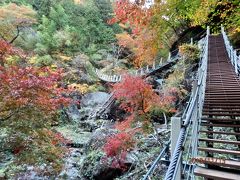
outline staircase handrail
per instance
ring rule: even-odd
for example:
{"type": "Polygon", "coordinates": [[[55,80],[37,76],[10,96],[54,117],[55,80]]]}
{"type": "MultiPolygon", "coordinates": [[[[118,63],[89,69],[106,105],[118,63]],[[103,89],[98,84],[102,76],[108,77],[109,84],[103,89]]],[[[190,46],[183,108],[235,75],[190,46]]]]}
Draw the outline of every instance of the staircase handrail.
{"type": "Polygon", "coordinates": [[[225,46],[230,60],[231,60],[231,62],[234,67],[235,72],[238,76],[240,72],[239,62],[240,60],[240,54],[238,57],[237,54],[237,50],[234,50],[233,46],[232,46],[226,33],[223,26],[221,24],[221,33],[223,37],[225,46]]]}
{"type": "MultiPolygon", "coordinates": [[[[186,112],[186,117],[183,117],[184,122],[181,129],[180,130],[179,136],[173,154],[171,158],[171,161],[164,179],[167,180],[174,180],[176,176],[181,159],[183,151],[183,147],[185,142],[187,129],[192,119],[191,119],[195,109],[197,110],[203,107],[199,107],[197,106],[202,106],[204,97],[206,76],[207,67],[208,53],[208,41],[210,33],[209,27],[208,26],[207,31],[205,46],[203,54],[201,61],[202,62],[198,72],[198,82],[197,87],[194,93],[193,94],[193,98],[192,98],[188,109],[186,112]]],[[[198,115],[201,117],[201,114],[198,115]]]]}

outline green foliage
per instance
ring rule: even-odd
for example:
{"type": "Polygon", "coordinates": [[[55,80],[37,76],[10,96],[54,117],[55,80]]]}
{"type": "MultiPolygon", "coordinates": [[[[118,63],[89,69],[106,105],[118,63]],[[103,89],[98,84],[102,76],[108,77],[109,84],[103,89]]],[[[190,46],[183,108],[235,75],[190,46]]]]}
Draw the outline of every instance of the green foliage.
{"type": "Polygon", "coordinates": [[[35,62],[37,66],[41,67],[45,66],[49,66],[53,64],[54,61],[53,60],[51,56],[49,55],[46,55],[42,56],[37,56],[36,58],[36,62],[35,62]]]}
{"type": "Polygon", "coordinates": [[[161,108],[157,106],[153,106],[150,110],[149,113],[152,120],[157,120],[162,118],[163,114],[165,111],[161,108]]]}
{"type": "MultiPolygon", "coordinates": [[[[14,2],[18,4],[31,5],[33,9],[37,11],[37,16],[39,21],[37,25],[38,37],[37,35],[38,40],[36,44],[35,39],[28,39],[29,41],[33,40],[36,45],[31,47],[35,47],[35,51],[40,55],[54,54],[60,52],[72,55],[76,52],[84,52],[90,55],[95,53],[100,49],[105,48],[109,48],[111,43],[115,42],[115,32],[120,32],[119,26],[115,25],[111,26],[107,24],[107,20],[112,16],[112,6],[110,0],[93,0],[87,1],[82,4],[77,4],[72,0],[63,0],[59,1],[55,0],[5,0],[4,3],[14,2]]],[[[18,44],[24,44],[22,39],[18,44]]],[[[29,47],[25,48],[28,49],[33,50],[29,47]]]]}
{"type": "Polygon", "coordinates": [[[36,44],[36,52],[41,55],[47,54],[51,54],[49,53],[54,50],[54,47],[55,43],[52,38],[57,28],[55,22],[50,20],[45,16],[43,16],[42,19],[42,24],[39,25],[39,29],[38,34],[40,38],[40,42],[36,44]]]}
{"type": "Polygon", "coordinates": [[[69,54],[80,51],[84,52],[88,54],[92,54],[98,51],[99,49],[108,47],[110,43],[115,41],[114,33],[113,28],[106,24],[105,20],[108,16],[108,11],[112,11],[109,6],[106,10],[102,9],[101,10],[96,5],[90,1],[84,5],[80,5],[76,4],[69,0],[65,2],[61,2],[50,6],[50,13],[42,15],[38,28],[38,32],[40,39],[36,47],[36,52],[40,54],[52,54],[58,52],[63,52],[69,54]],[[101,14],[102,10],[106,13],[101,14]]]}
{"type": "Polygon", "coordinates": [[[104,152],[99,150],[95,150],[93,151],[92,151],[86,156],[81,164],[82,166],[81,165],[81,170],[83,174],[84,177],[88,179],[93,179],[93,177],[95,173],[97,168],[99,168],[98,166],[102,165],[100,163],[101,158],[104,156],[104,152]]]}
{"type": "Polygon", "coordinates": [[[197,45],[193,44],[194,45],[190,44],[184,44],[180,46],[179,49],[181,56],[183,57],[186,64],[190,64],[197,63],[199,59],[200,53],[200,51],[197,45]]]}

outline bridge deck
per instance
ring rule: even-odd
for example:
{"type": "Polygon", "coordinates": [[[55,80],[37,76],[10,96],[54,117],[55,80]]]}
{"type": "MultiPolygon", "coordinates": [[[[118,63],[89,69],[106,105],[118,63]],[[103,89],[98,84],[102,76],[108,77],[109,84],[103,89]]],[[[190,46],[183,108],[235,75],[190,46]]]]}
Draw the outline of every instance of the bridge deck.
{"type": "Polygon", "coordinates": [[[195,174],[206,178],[217,179],[221,177],[223,179],[227,179],[226,174],[229,179],[240,179],[240,163],[236,163],[240,161],[240,80],[236,74],[227,54],[222,35],[209,36],[209,45],[208,64],[206,86],[202,122],[199,133],[199,143],[198,154],[203,158],[209,157],[225,159],[228,163],[230,160],[233,165],[235,160],[235,166],[229,165],[229,163],[213,164],[205,162],[198,166],[204,166],[204,168],[199,167],[195,168],[195,174]]]}

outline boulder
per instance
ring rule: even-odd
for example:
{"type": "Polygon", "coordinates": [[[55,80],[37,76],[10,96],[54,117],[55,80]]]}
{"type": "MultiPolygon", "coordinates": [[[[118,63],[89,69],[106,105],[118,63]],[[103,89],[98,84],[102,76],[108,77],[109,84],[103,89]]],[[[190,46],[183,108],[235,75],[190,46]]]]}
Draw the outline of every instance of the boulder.
{"type": "Polygon", "coordinates": [[[79,111],[79,106],[77,102],[79,102],[81,98],[81,94],[77,91],[73,92],[70,95],[70,97],[76,102],[71,103],[68,107],[66,111],[68,119],[73,122],[77,122],[81,119],[81,115],[79,111]]]}
{"type": "Polygon", "coordinates": [[[87,152],[91,149],[92,150],[97,150],[101,148],[105,144],[108,137],[117,133],[117,130],[107,127],[103,128],[100,128],[95,130],[93,134],[92,134],[90,139],[86,145],[85,147],[86,147],[85,151],[87,152]]]}
{"type": "Polygon", "coordinates": [[[87,107],[96,108],[97,106],[101,106],[103,103],[107,101],[107,99],[111,96],[107,93],[103,92],[93,92],[95,93],[90,93],[83,96],[81,100],[81,106],[83,107],[87,107]]]}

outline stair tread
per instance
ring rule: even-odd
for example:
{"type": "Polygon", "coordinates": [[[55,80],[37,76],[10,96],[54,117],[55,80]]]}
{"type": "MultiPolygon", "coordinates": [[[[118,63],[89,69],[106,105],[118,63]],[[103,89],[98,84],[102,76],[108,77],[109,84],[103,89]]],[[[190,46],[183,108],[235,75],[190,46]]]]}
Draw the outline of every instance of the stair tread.
{"type": "Polygon", "coordinates": [[[214,131],[206,131],[202,130],[198,132],[202,133],[206,133],[211,134],[209,133],[215,134],[219,134],[232,135],[240,135],[240,133],[230,132],[214,131]]]}
{"type": "Polygon", "coordinates": [[[228,140],[214,139],[203,138],[199,138],[199,141],[204,141],[211,142],[220,143],[233,144],[240,145],[240,141],[232,141],[228,140]]]}
{"type": "Polygon", "coordinates": [[[210,118],[202,117],[202,120],[213,121],[226,121],[224,122],[231,121],[229,122],[234,121],[240,121],[240,119],[236,119],[226,118],[210,118]]]}
{"type": "Polygon", "coordinates": [[[208,109],[215,110],[213,109],[222,110],[240,110],[240,106],[231,106],[225,105],[227,106],[223,106],[217,105],[219,106],[213,106],[205,105],[203,108],[203,110],[210,110],[208,109]]]}
{"type": "Polygon", "coordinates": [[[240,125],[230,124],[215,124],[205,123],[201,123],[202,126],[207,126],[220,127],[240,127],[240,125]]]}
{"type": "Polygon", "coordinates": [[[226,167],[240,169],[240,163],[239,161],[235,161],[226,159],[215,158],[211,157],[195,157],[194,160],[195,162],[193,163],[198,164],[212,164],[224,167],[226,167]]]}
{"type": "Polygon", "coordinates": [[[201,167],[199,167],[197,166],[194,170],[195,175],[200,176],[207,178],[211,178],[217,180],[239,180],[240,178],[240,174],[226,172],[210,169],[205,168],[201,167]]]}
{"type": "Polygon", "coordinates": [[[225,112],[223,113],[227,112],[236,113],[240,113],[240,110],[228,109],[205,109],[204,107],[203,112],[225,112]]]}
{"type": "Polygon", "coordinates": [[[198,147],[198,150],[208,152],[219,153],[224,154],[228,154],[239,155],[240,157],[240,151],[231,150],[225,149],[210,148],[204,147],[198,147]]]}
{"type": "Polygon", "coordinates": [[[226,113],[212,112],[203,112],[202,115],[206,115],[210,116],[208,115],[217,116],[240,116],[240,113],[226,113]]]}

